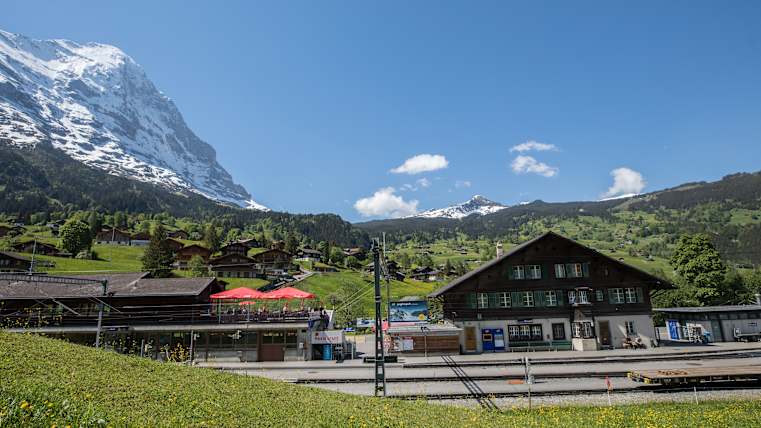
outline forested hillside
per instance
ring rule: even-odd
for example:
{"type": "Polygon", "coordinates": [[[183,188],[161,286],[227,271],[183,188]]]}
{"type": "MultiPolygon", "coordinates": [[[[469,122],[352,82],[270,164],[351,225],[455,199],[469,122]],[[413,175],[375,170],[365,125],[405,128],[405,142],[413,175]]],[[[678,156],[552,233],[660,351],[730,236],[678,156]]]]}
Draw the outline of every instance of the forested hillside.
{"type": "Polygon", "coordinates": [[[334,214],[315,214],[303,215],[249,210],[223,205],[197,194],[172,192],[161,187],[108,174],[75,161],[62,152],[42,143],[34,149],[20,149],[0,144],[0,214],[29,223],[32,217],[50,219],[66,219],[76,212],[91,211],[102,213],[112,213],[119,212],[150,215],[160,214],[180,218],[191,218],[199,222],[214,221],[225,229],[240,228],[260,224],[280,230],[284,235],[289,231],[316,241],[327,240],[348,246],[365,245],[369,242],[366,234],[334,214]]]}

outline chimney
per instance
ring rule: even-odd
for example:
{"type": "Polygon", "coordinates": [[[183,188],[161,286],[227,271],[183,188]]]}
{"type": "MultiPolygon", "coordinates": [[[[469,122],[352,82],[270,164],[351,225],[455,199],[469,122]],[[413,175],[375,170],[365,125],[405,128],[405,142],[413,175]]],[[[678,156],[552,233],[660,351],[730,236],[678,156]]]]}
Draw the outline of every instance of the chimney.
{"type": "MultiPolygon", "coordinates": [[[[498,241],[496,245],[496,257],[498,258],[502,257],[504,253],[503,251],[503,247],[501,241],[498,241]]],[[[758,295],[757,296],[758,298],[758,295]]]]}
{"type": "Polygon", "coordinates": [[[761,293],[756,293],[755,295],[756,305],[757,305],[761,306],[761,293]]]}

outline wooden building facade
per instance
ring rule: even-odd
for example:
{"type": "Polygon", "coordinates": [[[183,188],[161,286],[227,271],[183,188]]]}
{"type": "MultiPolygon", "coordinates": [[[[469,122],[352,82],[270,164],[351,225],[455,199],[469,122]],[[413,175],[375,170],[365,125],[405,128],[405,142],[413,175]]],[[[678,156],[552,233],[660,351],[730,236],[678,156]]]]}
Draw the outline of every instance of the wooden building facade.
{"type": "Polygon", "coordinates": [[[611,258],[574,241],[554,233],[549,232],[519,246],[433,292],[429,297],[442,299],[444,317],[462,328],[461,348],[464,353],[472,353],[513,348],[534,348],[590,350],[604,348],[621,348],[626,338],[651,346],[655,339],[650,298],[652,291],[672,288],[668,282],[611,258]]]}

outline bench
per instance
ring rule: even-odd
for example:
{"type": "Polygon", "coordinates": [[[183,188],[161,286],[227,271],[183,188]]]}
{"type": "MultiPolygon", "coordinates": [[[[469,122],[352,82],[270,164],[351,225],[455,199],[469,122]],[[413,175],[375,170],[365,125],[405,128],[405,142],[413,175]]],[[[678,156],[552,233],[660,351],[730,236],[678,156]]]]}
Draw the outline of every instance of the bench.
{"type": "Polygon", "coordinates": [[[537,341],[535,342],[509,342],[507,349],[512,352],[548,351],[571,350],[572,346],[570,341],[554,341],[550,342],[546,341],[537,341]]]}

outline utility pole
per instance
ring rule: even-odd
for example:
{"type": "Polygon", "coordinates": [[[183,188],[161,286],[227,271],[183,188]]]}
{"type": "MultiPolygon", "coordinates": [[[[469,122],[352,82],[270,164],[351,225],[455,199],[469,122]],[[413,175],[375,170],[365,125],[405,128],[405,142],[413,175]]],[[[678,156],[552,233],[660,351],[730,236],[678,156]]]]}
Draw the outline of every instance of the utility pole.
{"type": "Polygon", "coordinates": [[[31,260],[28,274],[30,275],[30,276],[34,274],[35,266],[36,246],[36,242],[37,244],[36,238],[34,239],[33,248],[32,258],[31,260]]]}
{"type": "Polygon", "coordinates": [[[386,395],[385,356],[384,351],[382,316],[382,300],[380,286],[380,254],[379,241],[375,239],[372,247],[374,266],[375,317],[375,378],[374,395],[378,396],[380,392],[385,397],[386,395]]]}
{"type": "MultiPolygon", "coordinates": [[[[95,347],[97,350],[100,346],[101,336],[102,324],[104,309],[104,300],[100,299],[99,307],[99,311],[97,323],[95,347]]],[[[103,294],[103,298],[105,298],[107,294],[107,280],[102,280],[103,294]]]]}

